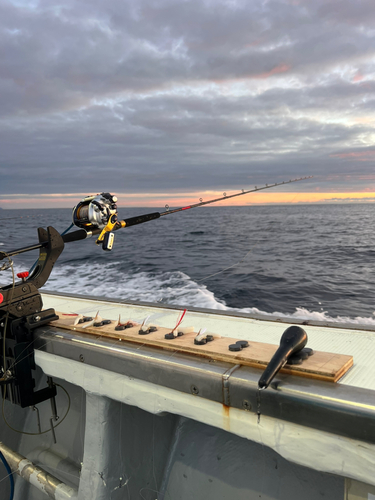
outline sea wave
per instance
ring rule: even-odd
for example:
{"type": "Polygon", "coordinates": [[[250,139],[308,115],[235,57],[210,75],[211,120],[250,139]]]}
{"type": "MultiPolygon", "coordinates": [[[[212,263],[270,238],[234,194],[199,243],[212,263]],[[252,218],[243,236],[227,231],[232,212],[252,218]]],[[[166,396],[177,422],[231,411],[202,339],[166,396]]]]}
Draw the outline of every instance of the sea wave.
{"type": "Polygon", "coordinates": [[[66,264],[55,267],[46,287],[46,290],[87,295],[102,296],[117,299],[150,302],[227,311],[266,315],[270,317],[277,317],[330,322],[369,325],[375,325],[375,317],[366,317],[330,316],[327,311],[312,311],[298,306],[293,313],[287,313],[276,311],[271,313],[263,311],[255,307],[243,308],[235,308],[227,306],[225,302],[219,299],[204,285],[196,283],[188,275],[181,272],[159,272],[155,273],[141,272],[125,272],[119,271],[121,263],[112,262],[108,264],[73,265],[66,264]]]}
{"type": "Polygon", "coordinates": [[[308,309],[296,307],[295,312],[286,314],[281,312],[274,312],[270,313],[262,311],[256,308],[251,308],[237,309],[229,308],[227,309],[242,311],[251,314],[260,314],[272,317],[285,318],[290,318],[324,322],[345,323],[368,325],[375,325],[375,311],[374,313],[374,317],[363,317],[359,316],[355,317],[343,316],[339,316],[333,317],[329,315],[327,311],[309,311],[308,309]]]}
{"type": "Polygon", "coordinates": [[[150,302],[155,302],[223,310],[227,309],[226,305],[215,297],[213,293],[204,286],[198,284],[191,280],[189,276],[181,272],[161,272],[157,273],[141,272],[122,272],[118,270],[121,264],[115,262],[110,264],[94,264],[89,266],[83,265],[74,266],[70,265],[59,266],[54,269],[46,287],[48,290],[89,295],[102,296],[113,298],[150,302]]]}

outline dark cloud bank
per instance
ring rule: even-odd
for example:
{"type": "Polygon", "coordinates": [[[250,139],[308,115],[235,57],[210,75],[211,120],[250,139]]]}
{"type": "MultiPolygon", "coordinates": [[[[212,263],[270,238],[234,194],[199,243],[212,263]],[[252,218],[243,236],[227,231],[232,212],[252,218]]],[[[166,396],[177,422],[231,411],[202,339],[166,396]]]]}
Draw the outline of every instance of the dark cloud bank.
{"type": "Polygon", "coordinates": [[[149,0],[66,1],[61,4],[52,1],[0,1],[0,194],[18,193],[89,192],[104,189],[125,192],[153,192],[235,188],[313,174],[316,179],[302,190],[338,191],[375,190],[374,160],[375,12],[373,1],[331,0],[259,1],[155,1],[149,0]]]}

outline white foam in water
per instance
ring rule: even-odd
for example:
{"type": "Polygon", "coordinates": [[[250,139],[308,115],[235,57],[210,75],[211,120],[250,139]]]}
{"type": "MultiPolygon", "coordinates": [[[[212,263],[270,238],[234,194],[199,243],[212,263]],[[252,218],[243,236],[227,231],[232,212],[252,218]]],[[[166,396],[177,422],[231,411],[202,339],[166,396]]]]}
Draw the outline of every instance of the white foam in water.
{"type": "Polygon", "coordinates": [[[279,312],[267,313],[260,310],[256,308],[246,308],[242,309],[237,309],[241,311],[254,314],[264,314],[273,317],[292,318],[308,320],[327,322],[348,323],[356,324],[375,325],[375,317],[360,317],[360,316],[353,318],[344,316],[330,317],[326,311],[317,312],[319,311],[310,311],[304,308],[296,308],[295,313],[287,314],[279,312]]]}
{"type": "Polygon", "coordinates": [[[171,272],[149,273],[143,272],[135,273],[118,273],[119,262],[109,264],[93,264],[88,269],[86,265],[75,266],[67,265],[54,268],[53,272],[45,289],[53,291],[82,294],[141,301],[166,303],[174,305],[185,305],[195,307],[224,310],[228,309],[226,305],[215,298],[213,293],[193,281],[186,274],[179,272],[171,272]]]}
{"type": "Polygon", "coordinates": [[[119,263],[83,265],[74,266],[70,265],[58,266],[54,269],[45,289],[54,291],[87,295],[103,296],[112,298],[152,302],[158,302],[167,304],[205,308],[219,310],[237,311],[252,314],[263,314],[272,317],[281,317],[330,322],[375,325],[375,317],[359,317],[353,318],[342,316],[330,317],[326,311],[310,311],[304,308],[296,308],[295,312],[290,314],[279,312],[267,313],[256,308],[233,308],[216,298],[212,292],[204,285],[200,285],[191,280],[189,276],[181,272],[171,272],[149,273],[144,272],[132,273],[118,273],[119,263]]]}

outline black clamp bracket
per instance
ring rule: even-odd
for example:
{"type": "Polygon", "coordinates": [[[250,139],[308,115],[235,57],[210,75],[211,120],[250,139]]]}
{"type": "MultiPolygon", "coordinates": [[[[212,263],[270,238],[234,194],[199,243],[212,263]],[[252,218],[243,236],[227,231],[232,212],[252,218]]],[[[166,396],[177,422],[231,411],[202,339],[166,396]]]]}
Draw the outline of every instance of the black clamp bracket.
{"type": "MultiPolygon", "coordinates": [[[[54,309],[42,310],[43,304],[41,296],[38,289],[44,285],[49,277],[54,265],[64,248],[64,241],[60,234],[52,227],[38,229],[39,245],[39,258],[33,271],[28,278],[10,285],[0,288],[0,294],[2,298],[0,305],[0,366],[1,374],[0,383],[3,394],[8,400],[23,407],[33,406],[56,395],[56,387],[52,384],[38,391],[34,391],[35,387],[35,381],[32,371],[36,369],[34,357],[33,336],[34,329],[58,318],[54,309]],[[5,354],[2,348],[5,337],[5,354]]],[[[7,259],[9,254],[0,251],[0,260],[7,259]]],[[[27,248],[16,252],[20,253],[34,248],[27,248]]],[[[13,256],[15,252],[10,252],[13,256]]]]}

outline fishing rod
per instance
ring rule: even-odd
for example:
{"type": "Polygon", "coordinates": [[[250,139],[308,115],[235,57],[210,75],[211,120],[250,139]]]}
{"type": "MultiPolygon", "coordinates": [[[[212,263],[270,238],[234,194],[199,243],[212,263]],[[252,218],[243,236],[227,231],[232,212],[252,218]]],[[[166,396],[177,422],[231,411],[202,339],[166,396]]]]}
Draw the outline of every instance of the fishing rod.
{"type": "MultiPolygon", "coordinates": [[[[80,201],[73,210],[73,223],[79,230],[61,235],[64,243],[86,239],[94,235],[99,235],[96,241],[96,245],[101,245],[104,250],[108,251],[112,250],[114,242],[114,232],[122,228],[133,226],[179,212],[226,200],[251,193],[305,180],[313,178],[313,176],[307,176],[290,180],[254,188],[230,195],[228,195],[224,192],[222,197],[204,201],[200,197],[200,202],[198,203],[170,210],[169,205],[165,205],[166,211],[162,212],[154,212],[121,220],[118,220],[117,203],[117,197],[108,193],[103,193],[93,196],[89,196],[80,201]]],[[[27,247],[20,248],[6,253],[0,251],[0,260],[33,250],[41,249],[48,242],[41,242],[27,247]]]]}
{"type": "MultiPolygon", "coordinates": [[[[33,406],[50,398],[52,407],[55,408],[56,385],[49,379],[48,386],[36,391],[33,371],[35,370],[33,330],[59,318],[53,308],[43,310],[43,302],[39,290],[47,281],[55,263],[62,252],[66,243],[85,239],[94,235],[98,235],[96,243],[107,251],[112,249],[114,241],[114,232],[120,229],[147,222],[167,215],[244,195],[250,193],[313,178],[309,176],[255,188],[230,195],[204,201],[200,198],[198,203],[170,210],[167,204],[165,212],[154,212],[130,218],[118,220],[117,197],[109,193],[103,193],[86,197],[75,206],[72,213],[73,225],[79,229],[69,233],[68,230],[61,234],[51,226],[46,229],[39,227],[38,232],[39,243],[5,252],[0,252],[0,261],[7,259],[0,266],[0,271],[11,267],[14,281],[9,285],[0,288],[0,341],[2,345],[0,352],[0,385],[4,398],[22,407],[33,406]],[[20,281],[15,281],[12,257],[33,250],[39,250],[39,257],[31,271],[16,274],[20,281]]],[[[51,419],[51,429],[53,433],[53,425],[51,419]]],[[[56,421],[56,411],[54,410],[54,417],[56,421]]]]}

